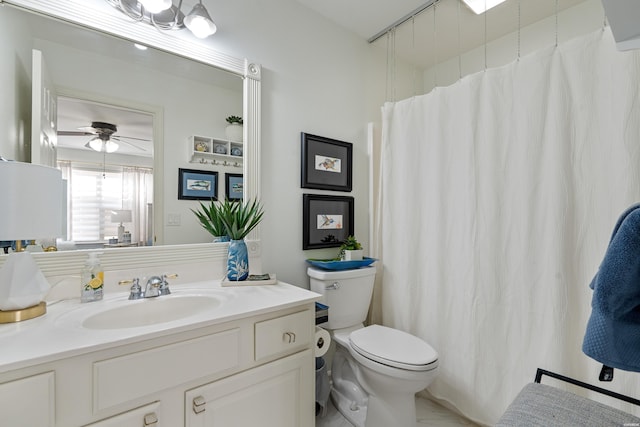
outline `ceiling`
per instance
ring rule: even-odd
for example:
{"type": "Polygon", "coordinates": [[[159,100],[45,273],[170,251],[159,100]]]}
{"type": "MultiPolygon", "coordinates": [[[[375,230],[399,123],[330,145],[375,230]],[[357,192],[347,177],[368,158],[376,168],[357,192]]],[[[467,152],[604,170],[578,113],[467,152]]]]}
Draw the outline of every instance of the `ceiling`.
{"type": "Polygon", "coordinates": [[[95,136],[89,135],[81,135],[83,131],[95,121],[108,123],[117,126],[117,131],[111,136],[121,140],[113,139],[119,146],[117,151],[119,154],[134,155],[146,157],[153,157],[153,118],[151,114],[80,99],[58,97],[58,113],[57,117],[58,131],[73,132],[77,131],[80,135],[75,136],[58,135],[58,147],[86,150],[85,144],[95,136]]]}
{"type": "MultiPolygon", "coordinates": [[[[586,0],[509,0],[481,15],[477,15],[459,0],[438,0],[434,7],[430,6],[416,17],[397,27],[394,48],[396,57],[415,65],[422,69],[430,68],[435,63],[442,62],[483,45],[486,40],[491,41],[518,30],[518,18],[520,14],[520,27],[524,27],[538,21],[555,15],[557,7],[558,12],[581,3],[586,0]]],[[[298,0],[298,2],[367,40],[433,1],[417,0],[298,0]]],[[[373,43],[381,49],[387,49],[387,37],[383,36],[373,43]]]]}

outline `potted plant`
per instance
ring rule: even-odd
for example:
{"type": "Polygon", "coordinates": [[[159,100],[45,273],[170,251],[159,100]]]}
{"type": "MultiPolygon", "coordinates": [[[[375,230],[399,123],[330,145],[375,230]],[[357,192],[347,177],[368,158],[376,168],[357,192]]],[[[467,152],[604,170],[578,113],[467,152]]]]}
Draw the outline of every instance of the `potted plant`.
{"type": "Polygon", "coordinates": [[[228,242],[229,240],[225,226],[221,219],[221,215],[220,208],[213,199],[212,199],[208,205],[205,205],[200,201],[200,210],[195,210],[191,209],[196,216],[203,228],[209,232],[213,237],[213,243],[222,242],[228,242]]]}
{"type": "Polygon", "coordinates": [[[230,239],[227,264],[227,279],[235,281],[241,281],[246,279],[249,273],[248,256],[247,248],[244,239],[260,222],[263,216],[264,212],[261,205],[257,200],[247,201],[243,203],[240,201],[233,201],[226,199],[219,207],[220,218],[230,239]]]}
{"type": "Polygon", "coordinates": [[[243,141],[243,121],[242,117],[231,115],[225,119],[228,125],[225,129],[225,133],[227,137],[230,141],[241,142],[243,141]]]}
{"type": "Polygon", "coordinates": [[[348,261],[349,260],[363,260],[363,251],[362,246],[357,240],[354,236],[348,236],[346,240],[342,244],[340,248],[339,257],[340,260],[348,261]]]}

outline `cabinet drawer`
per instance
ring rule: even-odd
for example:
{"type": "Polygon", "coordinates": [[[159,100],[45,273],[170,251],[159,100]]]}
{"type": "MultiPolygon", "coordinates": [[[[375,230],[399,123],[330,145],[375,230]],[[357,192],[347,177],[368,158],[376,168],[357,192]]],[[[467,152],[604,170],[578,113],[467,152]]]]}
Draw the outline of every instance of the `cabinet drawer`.
{"type": "Polygon", "coordinates": [[[158,418],[158,413],[160,406],[160,402],[155,402],[140,408],[134,409],[127,412],[86,426],[87,427],[161,427],[160,421],[158,418]]]}
{"type": "Polygon", "coordinates": [[[304,311],[256,323],[255,326],[255,360],[258,361],[275,355],[289,353],[309,345],[313,339],[313,327],[311,310],[304,311]]]}
{"type": "Polygon", "coordinates": [[[55,414],[54,410],[55,406],[54,390],[55,384],[53,371],[9,382],[0,385],[0,425],[13,426],[54,426],[55,414]]]}
{"type": "Polygon", "coordinates": [[[94,363],[93,368],[94,412],[166,389],[199,378],[218,373],[239,366],[240,328],[230,330],[165,346],[94,363]]]}

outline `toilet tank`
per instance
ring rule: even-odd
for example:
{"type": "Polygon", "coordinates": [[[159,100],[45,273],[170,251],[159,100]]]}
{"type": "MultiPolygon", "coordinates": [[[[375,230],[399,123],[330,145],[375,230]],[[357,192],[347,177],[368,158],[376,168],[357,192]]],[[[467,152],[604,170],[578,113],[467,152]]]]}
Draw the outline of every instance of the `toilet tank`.
{"type": "Polygon", "coordinates": [[[310,290],[319,294],[323,295],[321,302],[329,307],[329,321],[321,326],[332,330],[355,326],[364,322],[367,315],[372,295],[376,270],[375,266],[370,266],[351,270],[331,271],[309,267],[307,273],[310,278],[310,290]]]}

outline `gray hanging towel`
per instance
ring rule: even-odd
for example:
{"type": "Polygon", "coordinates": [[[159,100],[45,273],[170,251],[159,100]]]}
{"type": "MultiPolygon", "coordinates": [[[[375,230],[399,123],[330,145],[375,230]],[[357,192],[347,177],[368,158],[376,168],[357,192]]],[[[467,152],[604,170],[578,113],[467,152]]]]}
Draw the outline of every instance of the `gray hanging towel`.
{"type": "Polygon", "coordinates": [[[593,290],[592,311],[587,326],[582,349],[586,355],[607,366],[624,370],[640,372],[640,204],[634,204],[621,215],[616,224],[604,258],[590,286],[593,290]]]}

